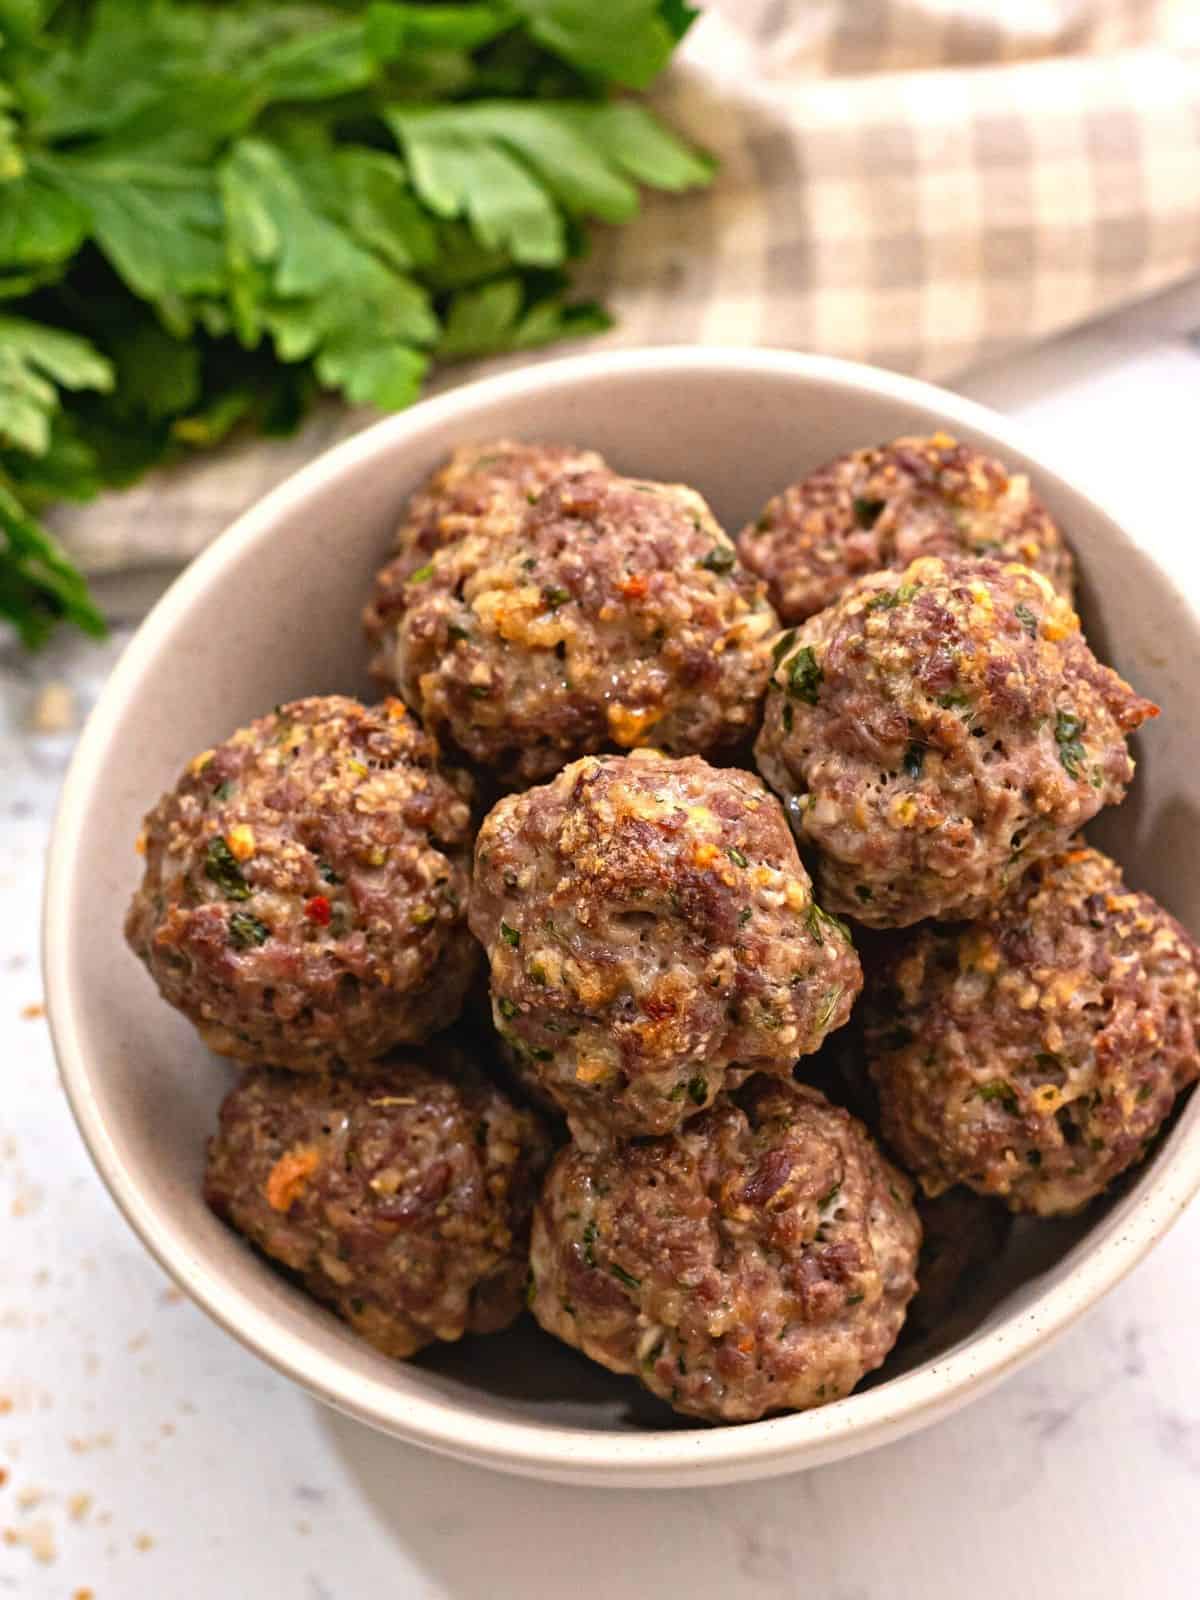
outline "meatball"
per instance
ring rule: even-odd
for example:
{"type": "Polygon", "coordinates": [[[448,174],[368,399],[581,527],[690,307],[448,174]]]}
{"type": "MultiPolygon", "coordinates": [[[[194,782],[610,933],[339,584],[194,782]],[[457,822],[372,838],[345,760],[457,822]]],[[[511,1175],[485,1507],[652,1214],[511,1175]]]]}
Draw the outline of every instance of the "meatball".
{"type": "Polygon", "coordinates": [[[607,470],[602,457],[593,451],[562,445],[540,445],[503,440],[459,446],[450,457],[411,497],[395,540],[395,554],[377,575],[375,593],[364,615],[364,628],[375,655],[371,670],[391,688],[392,627],[403,606],[403,590],[411,574],[426,564],[435,551],[471,532],[504,533],[518,523],[528,504],[559,476],[607,470]]]}
{"type": "Polygon", "coordinates": [[[1147,895],[1126,890],[1116,863],[1082,844],[1039,863],[988,918],[966,926],[921,928],[871,982],[864,1011],[866,1050],[879,1093],[884,1137],[931,1196],[958,1182],[1003,1198],[1013,1210],[1049,1215],[1078,1211],[1143,1154],[1183,1088],[1200,1076],[1200,953],[1179,924],[1147,895]]]}
{"type": "Polygon", "coordinates": [[[758,1076],[669,1136],[591,1151],[571,1145],[555,1159],[534,1217],[531,1306],[541,1326],[617,1373],[635,1375],[653,1392],[687,1415],[725,1422],[752,1420],[772,1411],[807,1408],[847,1395],[892,1349],[914,1290],[920,1230],[909,1183],[883,1157],[861,1124],[811,1088],[758,1076]]]}
{"type": "Polygon", "coordinates": [[[874,927],[905,926],[923,918],[976,917],[1036,860],[1057,850],[1102,807],[1120,800],[1134,771],[1125,736],[1158,710],[1095,658],[1079,631],[1077,616],[1044,577],[1019,565],[922,557],[901,573],[878,573],[863,580],[825,611],[776,641],[777,668],[755,754],[762,773],[786,803],[802,841],[819,851],[818,886],[824,904],[874,927]]]}
{"type": "Polygon", "coordinates": [[[504,531],[483,526],[441,549],[407,580],[394,624],[393,681],[427,725],[513,788],[544,779],[575,757],[605,748],[654,744],[677,754],[706,753],[735,744],[754,730],[761,696],[770,673],[770,640],[778,626],[761,582],[745,571],[701,496],[688,487],[646,483],[595,472],[557,479],[504,531]]]}
{"type": "Polygon", "coordinates": [[[397,699],[375,709],[338,696],[300,700],[281,707],[196,757],[144,821],[145,875],[127,913],[126,937],[168,1001],[193,1021],[207,1045],[219,1054],[306,1071],[371,1059],[399,1042],[418,1042],[454,1020],[477,966],[477,949],[466,926],[471,819],[466,778],[438,768],[436,743],[417,727],[397,699]]]}
{"type": "Polygon", "coordinates": [[[270,1257],[301,1276],[304,1286],[386,1354],[405,1359],[430,1342],[503,1329],[518,1316],[524,1301],[530,1216],[551,1147],[535,1114],[515,1107],[452,1047],[443,1046],[427,1061],[411,1054],[377,1064],[361,1078],[256,1069],[248,1072],[222,1105],[218,1132],[210,1142],[205,1191],[209,1207],[270,1257]]]}
{"type": "Polygon", "coordinates": [[[780,807],[751,773],[712,768],[699,757],[671,760],[648,750],[625,757],[587,757],[564,770],[552,783],[502,800],[486,818],[478,839],[470,924],[488,953],[495,1024],[506,1041],[564,1109],[576,1138],[666,1133],[756,1070],[783,1074],[845,1021],[862,984],[859,962],[844,928],[818,908],[780,807]]]}
{"type": "Polygon", "coordinates": [[[1010,475],[1002,464],[941,432],[929,438],[902,438],[882,447],[856,450],[829,463],[771,499],[759,519],[741,532],[737,545],[744,564],[768,582],[771,599],[784,623],[801,622],[827,607],[859,577],[879,569],[902,568],[921,555],[968,556],[1018,561],[1040,571],[1070,600],[1074,565],[1058,530],[1023,475],[1010,475]]]}
{"type": "Polygon", "coordinates": [[[953,1315],[962,1309],[973,1288],[1003,1252],[1012,1228],[1012,1216],[1000,1201],[984,1197],[961,1185],[932,1198],[919,1194],[915,1203],[922,1228],[922,1245],[917,1269],[918,1291],[909,1307],[906,1330],[919,1334],[938,1333],[953,1315]]]}

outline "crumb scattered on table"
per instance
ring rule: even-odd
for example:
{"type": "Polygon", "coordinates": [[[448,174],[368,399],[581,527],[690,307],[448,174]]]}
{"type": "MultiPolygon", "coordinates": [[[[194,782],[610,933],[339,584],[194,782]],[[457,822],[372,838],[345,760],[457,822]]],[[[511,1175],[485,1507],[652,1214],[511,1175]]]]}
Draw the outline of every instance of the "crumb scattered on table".
{"type": "Polygon", "coordinates": [[[3,1534],[4,1543],[9,1546],[24,1545],[29,1549],[34,1559],[43,1564],[50,1564],[58,1557],[52,1524],[47,1519],[39,1519],[20,1528],[5,1528],[3,1534]]]}
{"type": "Polygon", "coordinates": [[[108,1429],[91,1436],[73,1436],[68,1439],[68,1447],[74,1454],[84,1454],[96,1449],[111,1447],[114,1441],[112,1432],[108,1429]]]}
{"type": "Polygon", "coordinates": [[[43,686],[30,709],[26,725],[31,732],[46,734],[69,732],[75,724],[75,696],[69,684],[60,680],[52,680],[43,686]]]}

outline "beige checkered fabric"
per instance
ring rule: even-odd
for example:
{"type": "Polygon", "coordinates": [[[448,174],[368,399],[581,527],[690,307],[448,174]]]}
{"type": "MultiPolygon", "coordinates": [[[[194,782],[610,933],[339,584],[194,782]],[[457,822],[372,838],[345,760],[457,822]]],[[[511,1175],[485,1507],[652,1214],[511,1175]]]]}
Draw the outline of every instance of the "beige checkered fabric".
{"type": "MultiPolygon", "coordinates": [[[[652,197],[637,224],[600,235],[582,284],[614,307],[620,326],[599,345],[687,342],[763,344],[834,353],[940,379],[1200,272],[1200,0],[711,0],[658,97],[669,120],[720,157],[721,174],[711,190],[682,198],[652,197]]],[[[303,459],[370,418],[329,408],[296,440],[272,446],[249,443],[65,518],[62,531],[92,569],[181,560],[303,459]]],[[[476,366],[438,374],[436,388],[477,374],[476,366]]]]}

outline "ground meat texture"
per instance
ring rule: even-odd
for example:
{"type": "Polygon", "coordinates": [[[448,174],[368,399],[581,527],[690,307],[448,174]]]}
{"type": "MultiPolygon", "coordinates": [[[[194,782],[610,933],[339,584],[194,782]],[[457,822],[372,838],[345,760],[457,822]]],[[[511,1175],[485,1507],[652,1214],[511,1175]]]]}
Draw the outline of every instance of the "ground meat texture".
{"type": "Polygon", "coordinates": [[[922,1245],[917,1269],[918,1291],[909,1308],[905,1333],[927,1334],[938,1332],[966,1303],[974,1286],[1003,1252],[1012,1228],[1012,1215],[1000,1201],[986,1198],[963,1186],[956,1186],[933,1199],[918,1193],[916,1205],[922,1228],[922,1245]]]}
{"type": "Polygon", "coordinates": [[[552,783],[500,801],[485,821],[478,839],[470,921],[490,960],[494,1020],[508,1046],[560,1104],[580,1140],[667,1132],[755,1071],[789,1073],[797,1057],[815,1051],[829,1032],[845,1023],[862,983],[858,959],[844,927],[818,908],[780,806],[751,773],[712,768],[700,758],[668,759],[652,751],[624,757],[587,757],[564,770],[552,783]]]}
{"type": "Polygon", "coordinates": [[[284,705],[194,759],[144,822],[145,875],[128,911],[125,935],[167,1000],[191,1019],[210,1048],[223,1055],[305,1071],[374,1058],[399,1042],[418,1042],[454,1020],[477,965],[477,950],[466,926],[471,820],[467,779],[438,767],[436,742],[420,731],[398,699],[371,710],[343,697],[324,697],[284,705]]]}
{"type": "Polygon", "coordinates": [[[252,1070],[225,1100],[208,1156],[205,1197],[213,1210],[270,1257],[300,1276],[309,1292],[329,1305],[371,1343],[393,1357],[406,1358],[430,1342],[503,1329],[516,1318],[524,1302],[530,1216],[551,1147],[535,1114],[516,1108],[449,1046],[426,1057],[404,1056],[377,1065],[362,1077],[293,1074],[265,1069],[252,1070]]]}
{"type": "Polygon", "coordinates": [[[374,654],[372,670],[386,686],[392,687],[393,627],[404,606],[404,587],[412,575],[427,564],[434,552],[470,533],[505,534],[519,522],[530,502],[558,477],[585,472],[606,472],[604,459],[595,452],[566,445],[542,445],[500,440],[462,446],[411,496],[395,540],[395,554],[377,575],[374,595],[364,614],[364,627],[374,654]]]}
{"type": "Polygon", "coordinates": [[[817,883],[823,903],[875,927],[902,927],[925,918],[973,918],[999,899],[1031,863],[1064,847],[1076,829],[1123,796],[1134,771],[1125,737],[1158,710],[1095,658],[1080,632],[1078,618],[1045,577],[1019,565],[923,557],[900,573],[873,574],[774,646],[778,663],[756,752],[759,768],[786,805],[802,842],[819,852],[817,883]]]}
{"type": "Polygon", "coordinates": [[[1010,475],[1000,462],[940,432],[929,438],[902,438],[882,447],[857,450],[829,463],[771,499],[757,521],[743,529],[737,542],[743,563],[769,583],[770,597],[784,623],[798,623],[826,608],[857,579],[872,571],[902,568],[921,555],[969,556],[1018,561],[1042,572],[1068,600],[1072,594],[1073,562],[1059,531],[1022,474],[1010,475]]]}
{"type": "Polygon", "coordinates": [[[505,533],[483,528],[440,550],[405,585],[394,632],[393,681],[427,725],[513,788],[546,778],[574,757],[603,749],[653,744],[677,754],[706,753],[734,745],[753,731],[770,669],[770,641],[778,626],[761,582],[745,571],[701,496],[689,488],[592,473],[557,479],[505,533]]]}
{"type": "Polygon", "coordinates": [[[920,1229],[908,1181],[887,1162],[860,1123],[810,1088],[759,1076],[669,1136],[589,1152],[572,1145],[555,1160],[534,1217],[531,1306],[541,1326],[615,1372],[632,1375],[681,1412],[716,1422],[751,1421],[771,1412],[812,1407],[847,1395],[892,1349],[913,1293],[920,1229]]]}
{"type": "Polygon", "coordinates": [[[894,1151],[932,1196],[959,1182],[1003,1198],[1013,1210],[1049,1215],[1076,1212],[1143,1155],[1181,1090],[1200,1074],[1200,959],[1195,945],[1174,919],[1146,895],[1128,891],[1114,862],[1081,844],[1038,864],[990,918],[966,926],[920,929],[890,966],[872,978],[865,1010],[865,1037],[871,1072],[879,1090],[883,1134],[894,1151]]]}

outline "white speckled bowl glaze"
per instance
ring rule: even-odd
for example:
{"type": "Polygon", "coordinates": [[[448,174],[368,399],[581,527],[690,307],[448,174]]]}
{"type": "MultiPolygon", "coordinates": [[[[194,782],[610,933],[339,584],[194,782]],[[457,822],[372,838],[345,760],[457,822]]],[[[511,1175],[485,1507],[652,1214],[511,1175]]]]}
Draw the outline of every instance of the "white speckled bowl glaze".
{"type": "Polygon", "coordinates": [[[64,1084],[97,1168],[134,1229],[185,1291],[246,1345],[330,1404],[401,1439],[518,1474],[601,1485],[687,1486],[785,1473],[868,1449],[947,1415],[1032,1356],[1112,1287],[1171,1225],[1200,1183],[1200,1096],[1190,1104],[1132,1182],[1077,1223],[1019,1224],[1002,1263],[936,1343],[911,1346],[863,1390],[823,1409],[720,1430],[689,1425],[529,1327],[398,1365],[377,1354],[273,1271],[207,1212],[200,1195],[205,1142],[231,1075],[158,996],[122,942],[121,917],[141,867],[132,847],[143,813],[192,755],[278,701],[308,693],[366,689],[359,613],[407,493],[458,441],[503,435],[587,443],[628,473],[696,484],[734,530],[776,489],[846,448],[941,426],[1028,472],[1080,556],[1085,623],[1095,647],[1165,709],[1139,743],[1140,768],[1131,800],[1094,830],[1139,885],[1157,894],[1193,930],[1200,926],[1200,858],[1194,848],[1200,779],[1189,718],[1200,671],[1200,621],[1189,599],[1084,492],[1059,477],[1003,419],[944,390],[864,367],[784,352],[671,349],[565,359],[474,384],[388,419],[319,458],[240,519],[170,589],[128,647],[83,734],[63,794],[51,852],[45,910],[45,969],[51,1022],[64,1084]]]}

